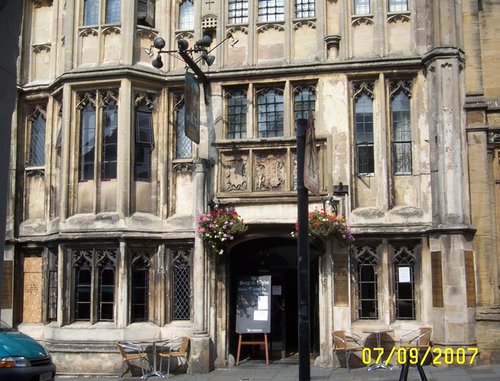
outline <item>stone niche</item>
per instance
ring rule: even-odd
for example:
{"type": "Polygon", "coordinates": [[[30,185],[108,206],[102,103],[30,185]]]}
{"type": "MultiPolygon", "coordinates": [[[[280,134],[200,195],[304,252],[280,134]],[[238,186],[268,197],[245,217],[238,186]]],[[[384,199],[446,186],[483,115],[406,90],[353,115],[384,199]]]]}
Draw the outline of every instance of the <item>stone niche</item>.
{"type": "Polygon", "coordinates": [[[248,65],[248,47],[249,43],[248,32],[247,28],[243,27],[236,27],[230,28],[227,32],[233,36],[234,40],[229,40],[230,42],[225,50],[225,62],[227,66],[236,67],[244,65],[248,65]],[[231,41],[238,41],[232,44],[231,45],[231,41]]]}
{"type": "Polygon", "coordinates": [[[357,16],[351,20],[352,30],[352,36],[351,49],[353,57],[365,57],[374,55],[374,39],[375,29],[373,21],[370,17],[363,17],[357,16]]]}
{"type": "Polygon", "coordinates": [[[264,63],[268,61],[284,60],[285,33],[284,26],[277,24],[266,24],[261,26],[257,30],[257,48],[256,55],[258,63],[264,63]]]}
{"type": "Polygon", "coordinates": [[[387,22],[388,46],[390,55],[395,54],[410,55],[414,53],[413,49],[411,27],[412,29],[411,20],[409,14],[393,14],[388,17],[387,22]]]}
{"type": "Polygon", "coordinates": [[[293,59],[298,60],[311,60],[318,59],[318,53],[320,50],[316,45],[316,24],[311,21],[302,21],[294,24],[293,29],[293,59]]]}

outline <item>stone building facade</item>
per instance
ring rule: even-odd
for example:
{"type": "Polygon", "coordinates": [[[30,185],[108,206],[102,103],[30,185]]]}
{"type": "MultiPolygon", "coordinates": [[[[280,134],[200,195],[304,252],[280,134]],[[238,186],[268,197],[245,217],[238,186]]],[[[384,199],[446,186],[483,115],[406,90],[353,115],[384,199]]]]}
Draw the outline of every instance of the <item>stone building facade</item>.
{"type": "Polygon", "coordinates": [[[422,326],[432,326],[434,345],[453,348],[479,346],[482,363],[500,360],[499,228],[496,223],[499,197],[500,117],[495,26],[500,16],[500,7],[494,1],[366,0],[285,1],[111,0],[25,0],[18,72],[18,99],[13,125],[5,261],[6,280],[12,292],[3,304],[2,319],[48,344],[61,373],[115,373],[120,364],[115,340],[161,339],[183,335],[190,336],[190,372],[204,372],[230,364],[236,351],[235,312],[237,279],[249,275],[271,275],[273,285],[271,351],[284,357],[297,350],[297,299],[296,240],[289,235],[296,221],[296,150],[295,121],[314,111],[320,166],[320,196],[310,196],[310,210],[337,205],[352,227],[356,241],[348,248],[331,241],[324,248],[311,250],[311,343],[318,365],[333,366],[332,330],[345,329],[366,336],[365,330],[383,327],[391,328],[388,345],[403,332],[422,326]],[[176,50],[181,38],[192,45],[205,34],[211,36],[216,60],[210,67],[198,61],[210,82],[201,88],[199,145],[185,136],[184,63],[175,53],[163,55],[163,69],[151,66],[153,40],[160,35],[167,43],[165,50],[176,50]],[[248,225],[248,231],[219,256],[206,249],[196,233],[196,217],[213,201],[221,207],[236,209],[248,225]],[[340,183],[348,186],[348,194],[335,192],[340,183]]]}

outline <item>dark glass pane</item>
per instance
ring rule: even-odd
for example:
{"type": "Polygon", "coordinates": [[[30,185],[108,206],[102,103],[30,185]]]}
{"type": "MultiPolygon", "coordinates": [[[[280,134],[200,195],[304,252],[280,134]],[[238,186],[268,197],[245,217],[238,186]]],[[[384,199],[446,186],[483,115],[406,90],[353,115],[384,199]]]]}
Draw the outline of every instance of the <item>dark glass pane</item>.
{"type": "Polygon", "coordinates": [[[414,307],[412,302],[410,301],[397,301],[397,308],[398,314],[397,318],[402,320],[407,319],[413,319],[415,318],[414,313],[414,307]]]}
{"type": "Polygon", "coordinates": [[[376,319],[377,317],[376,301],[362,301],[361,304],[361,310],[360,317],[366,319],[376,319]]]}
{"type": "Polygon", "coordinates": [[[90,285],[91,283],[91,271],[88,269],[79,269],[77,276],[77,284],[80,285],[90,285]]]}
{"type": "Polygon", "coordinates": [[[112,321],[113,319],[113,304],[111,303],[103,303],[102,305],[101,303],[100,320],[105,321],[112,321]]]}
{"type": "Polygon", "coordinates": [[[132,285],[131,302],[131,306],[132,314],[131,312],[132,321],[148,321],[148,312],[149,290],[149,267],[144,264],[140,267],[136,267],[132,272],[132,285]]]}
{"type": "Polygon", "coordinates": [[[94,176],[93,167],[94,169],[95,151],[95,126],[96,122],[95,115],[95,109],[91,106],[87,106],[81,113],[81,125],[80,148],[80,181],[92,180],[94,176]]]}
{"type": "Polygon", "coordinates": [[[358,145],[357,150],[357,159],[358,169],[357,174],[369,174],[374,173],[374,151],[372,145],[358,145]]]}
{"type": "Polygon", "coordinates": [[[78,286],[77,287],[77,298],[79,303],[84,302],[90,302],[91,298],[91,287],[89,286],[80,285],[78,286]]]}
{"type": "Polygon", "coordinates": [[[75,314],[76,320],[90,320],[90,303],[78,303],[76,308],[76,312],[75,314]]]}
{"type": "Polygon", "coordinates": [[[362,265],[364,266],[360,266],[360,273],[361,277],[360,281],[366,282],[367,281],[374,281],[375,279],[375,274],[374,269],[372,265],[362,265]]]}
{"type": "Polygon", "coordinates": [[[375,288],[373,284],[361,284],[360,286],[360,290],[361,298],[364,299],[375,299],[376,297],[376,293],[375,288]]]}

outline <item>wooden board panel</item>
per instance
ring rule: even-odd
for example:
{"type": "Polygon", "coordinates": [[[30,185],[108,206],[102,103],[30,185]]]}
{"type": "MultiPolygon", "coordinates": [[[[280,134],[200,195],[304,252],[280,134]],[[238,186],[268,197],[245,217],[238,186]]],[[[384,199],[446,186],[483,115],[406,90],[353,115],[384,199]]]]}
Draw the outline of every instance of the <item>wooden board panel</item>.
{"type": "Polygon", "coordinates": [[[431,252],[432,277],[432,291],[433,307],[443,307],[444,304],[443,299],[443,289],[442,268],[441,251],[437,251],[435,252],[431,252]]]}
{"type": "Polygon", "coordinates": [[[42,314],[42,304],[41,306],[42,298],[42,257],[25,257],[23,269],[24,270],[23,293],[23,323],[40,323],[42,314]]]}
{"type": "Polygon", "coordinates": [[[2,299],[2,308],[8,309],[12,307],[12,299],[13,301],[12,295],[13,289],[12,285],[13,267],[13,261],[3,261],[3,274],[2,299]]]}
{"type": "Polygon", "coordinates": [[[348,259],[348,255],[341,254],[343,255],[334,255],[334,305],[338,307],[345,307],[349,305],[349,278],[348,259]]]}
{"type": "Polygon", "coordinates": [[[472,251],[464,251],[465,272],[466,280],[466,289],[467,303],[467,307],[476,307],[476,296],[475,277],[474,260],[474,256],[472,251]]]}

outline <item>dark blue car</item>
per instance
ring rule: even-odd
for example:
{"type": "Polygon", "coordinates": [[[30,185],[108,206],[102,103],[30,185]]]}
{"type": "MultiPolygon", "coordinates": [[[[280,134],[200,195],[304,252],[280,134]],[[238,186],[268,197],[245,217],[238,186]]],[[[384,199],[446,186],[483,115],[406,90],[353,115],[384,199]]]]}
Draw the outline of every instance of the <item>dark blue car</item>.
{"type": "Polygon", "coordinates": [[[0,327],[0,381],[50,381],[54,380],[56,368],[52,361],[49,351],[36,341],[30,337],[20,332],[10,329],[0,327]]]}

